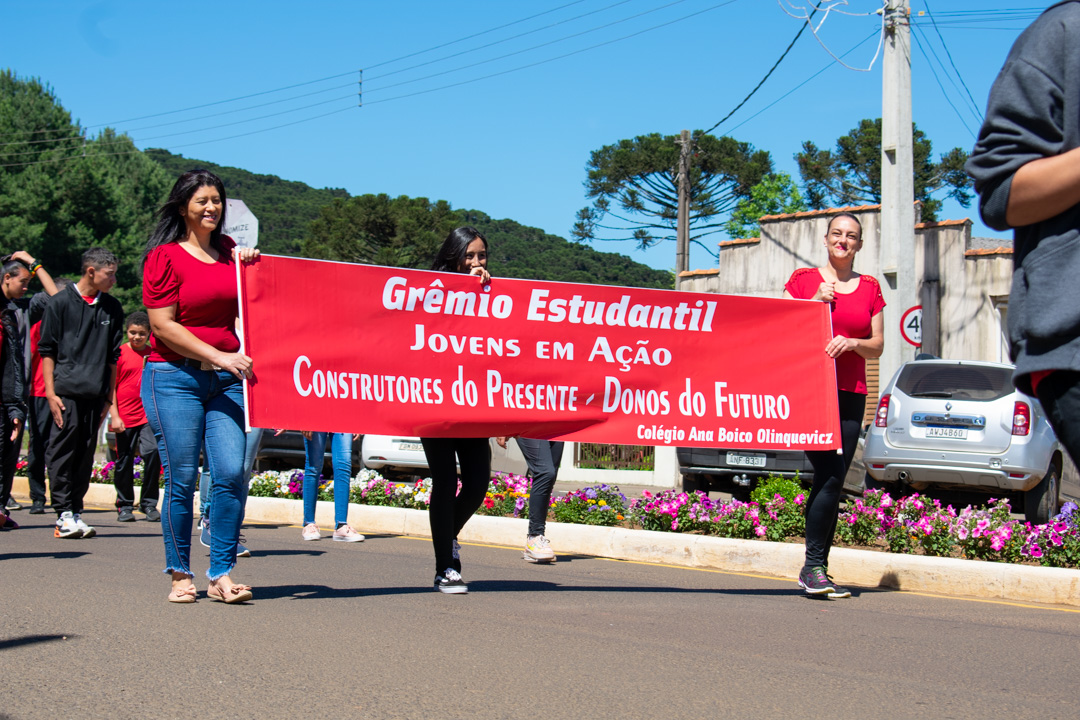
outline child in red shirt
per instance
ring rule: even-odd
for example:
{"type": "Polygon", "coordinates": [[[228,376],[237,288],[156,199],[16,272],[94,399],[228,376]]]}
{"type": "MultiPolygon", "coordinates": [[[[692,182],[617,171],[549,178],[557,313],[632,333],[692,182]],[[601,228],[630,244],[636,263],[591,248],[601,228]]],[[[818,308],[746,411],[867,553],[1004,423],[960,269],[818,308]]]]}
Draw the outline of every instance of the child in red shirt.
{"type": "Polygon", "coordinates": [[[142,484],[140,510],[150,522],[160,522],[160,514],[157,508],[161,467],[157,443],[146,417],[141,400],[141,380],[145,358],[149,353],[150,324],[147,313],[138,310],[127,317],[125,325],[128,342],[122,346],[117,366],[116,386],[110,411],[110,430],[116,434],[117,457],[114,467],[114,483],[117,493],[116,505],[119,522],[134,522],[134,459],[137,452],[143,461],[142,484]]]}

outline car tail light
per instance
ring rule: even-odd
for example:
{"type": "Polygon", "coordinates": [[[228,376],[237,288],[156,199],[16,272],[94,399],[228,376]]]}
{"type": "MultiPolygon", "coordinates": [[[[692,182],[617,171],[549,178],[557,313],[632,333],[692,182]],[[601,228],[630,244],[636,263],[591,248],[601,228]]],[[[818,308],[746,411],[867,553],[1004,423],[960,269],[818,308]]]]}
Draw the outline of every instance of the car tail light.
{"type": "Polygon", "coordinates": [[[1025,436],[1029,434],[1030,430],[1031,411],[1029,406],[1026,402],[1020,401],[1016,401],[1014,405],[1014,410],[1012,428],[1012,435],[1017,436],[1025,436]]]}
{"type": "Polygon", "coordinates": [[[885,394],[880,398],[875,417],[875,427],[886,427],[886,423],[888,415],[889,405],[891,396],[889,394],[885,394]]]}

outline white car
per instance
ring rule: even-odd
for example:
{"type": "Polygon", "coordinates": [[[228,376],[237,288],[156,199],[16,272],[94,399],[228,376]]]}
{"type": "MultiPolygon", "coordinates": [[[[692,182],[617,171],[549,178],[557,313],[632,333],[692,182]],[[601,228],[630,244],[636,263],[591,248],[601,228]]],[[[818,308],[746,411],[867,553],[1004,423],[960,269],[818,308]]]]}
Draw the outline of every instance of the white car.
{"type": "MultiPolygon", "coordinates": [[[[426,473],[428,469],[427,459],[419,437],[374,435],[365,434],[362,441],[361,458],[364,467],[384,472],[396,472],[410,474],[426,473]]],[[[516,443],[511,440],[503,450],[492,437],[489,442],[491,447],[492,459],[491,468],[493,472],[505,472],[524,476],[527,472],[527,464],[516,443]]]]}

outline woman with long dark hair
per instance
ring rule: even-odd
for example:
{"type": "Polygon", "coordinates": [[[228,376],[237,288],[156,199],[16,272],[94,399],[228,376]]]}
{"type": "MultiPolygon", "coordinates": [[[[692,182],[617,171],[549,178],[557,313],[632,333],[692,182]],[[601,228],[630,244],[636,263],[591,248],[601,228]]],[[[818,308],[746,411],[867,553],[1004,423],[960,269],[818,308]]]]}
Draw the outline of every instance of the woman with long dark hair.
{"type": "MultiPolygon", "coordinates": [[[[444,593],[458,594],[468,592],[468,587],[462,578],[457,535],[483,502],[489,485],[491,458],[488,438],[421,438],[432,477],[432,488],[429,507],[429,518],[436,563],[434,588],[444,593]],[[458,492],[458,465],[460,469],[461,488],[458,492]]],[[[474,227],[458,227],[447,236],[431,268],[437,271],[464,273],[478,277],[481,283],[490,282],[490,276],[487,270],[487,241],[474,227]]]]}
{"type": "Polygon", "coordinates": [[[850,591],[837,585],[827,574],[829,553],[836,530],[840,498],[845,477],[856,448],[867,395],[865,359],[880,357],[883,349],[883,309],[885,304],[878,282],[873,277],[855,272],[853,266],[856,253],[862,248],[862,226],[854,215],[842,211],[830,219],[824,240],[829,258],[823,267],[796,269],[785,286],[784,297],[806,299],[830,303],[834,336],[823,350],[835,360],[842,447],[842,455],[832,451],[807,452],[814,469],[812,489],[806,504],[805,562],[799,576],[799,584],[809,594],[821,594],[836,598],[850,597],[850,591]]]}
{"type": "Polygon", "coordinates": [[[187,604],[197,599],[190,562],[194,491],[197,483],[200,452],[205,442],[206,460],[214,479],[208,598],[230,604],[252,599],[251,587],[234,583],[230,576],[236,562],[237,546],[247,493],[243,471],[244,437],[242,380],[252,376],[252,359],[242,352],[235,325],[239,313],[235,263],[255,261],[259,250],[238,248],[222,231],[227,197],[221,179],[207,170],[193,170],[180,176],[157,215],[157,224],[147,244],[143,262],[143,297],[152,327],[152,349],[143,372],[142,398],[147,417],[159,445],[159,454],[167,481],[161,509],[167,568],[173,582],[168,601],[187,604]]]}

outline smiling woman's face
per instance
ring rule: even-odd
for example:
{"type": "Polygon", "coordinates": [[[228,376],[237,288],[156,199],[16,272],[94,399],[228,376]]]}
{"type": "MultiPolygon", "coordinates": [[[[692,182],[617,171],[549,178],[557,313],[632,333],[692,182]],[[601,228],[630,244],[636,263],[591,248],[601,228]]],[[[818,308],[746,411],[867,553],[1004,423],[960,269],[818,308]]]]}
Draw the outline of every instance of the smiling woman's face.
{"type": "Polygon", "coordinates": [[[476,267],[486,267],[487,259],[487,248],[485,242],[478,237],[472,240],[467,247],[465,255],[459,267],[459,272],[465,273],[469,273],[476,267]]]}
{"type": "Polygon", "coordinates": [[[221,221],[223,203],[218,191],[213,185],[205,185],[198,188],[186,205],[181,214],[189,231],[194,231],[200,234],[209,232],[215,229],[221,221]]]}

